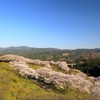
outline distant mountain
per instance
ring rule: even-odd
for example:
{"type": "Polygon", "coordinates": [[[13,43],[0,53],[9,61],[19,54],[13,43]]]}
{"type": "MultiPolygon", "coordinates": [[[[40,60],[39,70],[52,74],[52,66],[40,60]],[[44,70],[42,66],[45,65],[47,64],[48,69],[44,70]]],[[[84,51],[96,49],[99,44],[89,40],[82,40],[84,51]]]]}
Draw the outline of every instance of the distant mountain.
{"type": "Polygon", "coordinates": [[[23,50],[30,49],[32,47],[22,46],[10,46],[12,47],[0,48],[0,50],[5,50],[12,49],[10,50],[14,49],[23,50]]]}
{"type": "Polygon", "coordinates": [[[4,49],[16,49],[23,50],[30,49],[32,47],[22,46],[18,46],[16,47],[12,46],[4,49]]]}
{"type": "Polygon", "coordinates": [[[83,52],[88,51],[100,51],[100,48],[88,49],[65,49],[51,48],[38,48],[34,47],[22,46],[13,46],[9,47],[4,47],[6,48],[0,47],[0,50],[15,49],[24,50],[28,49],[32,49],[45,50],[60,50],[67,51],[65,50],[70,51],[85,51],[83,52]]]}
{"type": "Polygon", "coordinates": [[[14,49],[21,50],[25,50],[29,49],[36,50],[59,50],[61,49],[53,48],[38,48],[25,46],[12,46],[10,47],[2,48],[1,46],[0,50],[3,50],[14,49]]]}

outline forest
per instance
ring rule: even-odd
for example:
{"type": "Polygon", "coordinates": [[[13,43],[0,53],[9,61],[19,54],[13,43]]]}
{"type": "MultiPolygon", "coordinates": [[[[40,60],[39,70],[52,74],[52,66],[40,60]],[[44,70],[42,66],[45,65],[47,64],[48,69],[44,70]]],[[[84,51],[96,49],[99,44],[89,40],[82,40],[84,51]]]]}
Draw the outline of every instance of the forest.
{"type": "Polygon", "coordinates": [[[87,74],[87,75],[96,76],[94,77],[100,76],[100,48],[90,49],[74,49],[76,50],[65,49],[63,50],[55,48],[37,48],[22,46],[18,46],[20,47],[12,47],[4,48],[0,48],[0,55],[9,54],[14,54],[22,56],[33,59],[38,59],[42,60],[46,61],[45,60],[49,61],[53,60],[54,61],[64,61],[69,64],[70,63],[76,63],[77,65],[72,68],[74,68],[78,69],[87,74]]]}

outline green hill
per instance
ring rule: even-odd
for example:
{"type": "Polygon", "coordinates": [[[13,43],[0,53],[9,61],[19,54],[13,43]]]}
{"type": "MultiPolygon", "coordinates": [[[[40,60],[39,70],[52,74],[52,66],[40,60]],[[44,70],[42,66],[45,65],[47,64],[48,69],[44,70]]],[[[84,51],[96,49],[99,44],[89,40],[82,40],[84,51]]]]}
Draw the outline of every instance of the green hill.
{"type": "MultiPolygon", "coordinates": [[[[79,91],[74,89],[68,88],[67,91],[62,91],[55,89],[51,84],[49,87],[49,91],[47,91],[41,87],[39,82],[33,79],[32,79],[25,78],[23,77],[18,74],[17,70],[12,69],[9,65],[9,63],[1,62],[0,63],[0,100],[97,100],[97,99],[88,94],[80,92],[79,91]]],[[[41,66],[36,66],[34,65],[35,69],[37,67],[43,67],[41,66]]],[[[45,84],[40,84],[46,86],[48,85],[45,84]]]]}
{"type": "Polygon", "coordinates": [[[79,49],[71,50],[67,49],[63,50],[54,48],[37,48],[22,46],[18,46],[20,47],[12,47],[4,48],[0,48],[0,55],[9,54],[14,54],[22,56],[33,59],[49,60],[57,61],[60,60],[66,61],[67,63],[80,62],[84,60],[85,59],[89,59],[100,58],[100,51],[99,47],[98,49],[79,49]]]}

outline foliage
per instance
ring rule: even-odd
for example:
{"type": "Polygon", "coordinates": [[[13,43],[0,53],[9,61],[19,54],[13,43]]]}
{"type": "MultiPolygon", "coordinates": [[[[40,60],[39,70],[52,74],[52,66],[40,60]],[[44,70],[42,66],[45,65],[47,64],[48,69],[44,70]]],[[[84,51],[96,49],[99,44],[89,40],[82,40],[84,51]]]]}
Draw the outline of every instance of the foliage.
{"type": "Polygon", "coordinates": [[[70,63],[77,62],[78,63],[84,60],[85,59],[89,59],[100,58],[100,49],[84,49],[68,50],[63,50],[52,48],[33,48],[27,47],[21,46],[23,47],[14,47],[4,48],[0,48],[0,53],[1,55],[8,54],[14,54],[22,56],[33,59],[48,60],[59,61],[59,60],[63,61],[61,60],[68,62],[66,63],[70,63]],[[69,55],[67,56],[63,56],[63,54],[64,54],[66,53],[69,55]]]}
{"type": "Polygon", "coordinates": [[[35,69],[36,70],[45,66],[42,65],[39,65],[33,64],[28,64],[29,67],[35,69]]]}
{"type": "Polygon", "coordinates": [[[64,91],[60,92],[58,90],[54,90],[51,86],[51,88],[49,92],[45,91],[42,87],[41,89],[37,84],[37,81],[35,80],[31,80],[24,78],[19,75],[17,71],[13,70],[9,65],[8,63],[0,62],[0,100],[97,100],[97,99],[93,97],[88,94],[84,93],[82,93],[74,89],[67,88],[67,91],[63,93],[63,92],[64,91]]]}
{"type": "Polygon", "coordinates": [[[74,67],[84,72],[85,73],[89,74],[87,75],[96,76],[94,77],[100,76],[100,59],[98,58],[96,59],[84,60],[84,63],[76,64],[78,65],[74,67]]]}
{"type": "Polygon", "coordinates": [[[60,69],[57,65],[52,65],[51,63],[51,66],[52,70],[57,72],[61,72],[65,74],[66,72],[60,69]]]}
{"type": "Polygon", "coordinates": [[[79,73],[79,71],[72,69],[70,69],[69,74],[73,75],[77,75],[75,74],[79,73]]]}
{"type": "Polygon", "coordinates": [[[9,67],[7,63],[0,63],[0,98],[2,98],[4,100],[21,100],[18,98],[21,98],[28,95],[33,96],[35,96],[38,91],[40,91],[38,94],[38,95],[42,95],[41,94],[40,92],[41,92],[48,95],[48,93],[39,87],[34,83],[27,79],[25,79],[18,75],[18,73],[14,70],[9,67]]]}

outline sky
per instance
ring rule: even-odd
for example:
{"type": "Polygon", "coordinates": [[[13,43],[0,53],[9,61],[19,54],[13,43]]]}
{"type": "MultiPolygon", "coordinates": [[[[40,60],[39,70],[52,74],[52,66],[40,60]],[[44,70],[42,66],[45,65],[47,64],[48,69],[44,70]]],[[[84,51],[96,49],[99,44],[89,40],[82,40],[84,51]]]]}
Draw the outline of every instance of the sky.
{"type": "Polygon", "coordinates": [[[68,49],[87,48],[100,48],[100,0],[0,0],[0,47],[20,46],[25,46],[43,48],[47,48],[52,47],[50,48],[68,49]]]}

